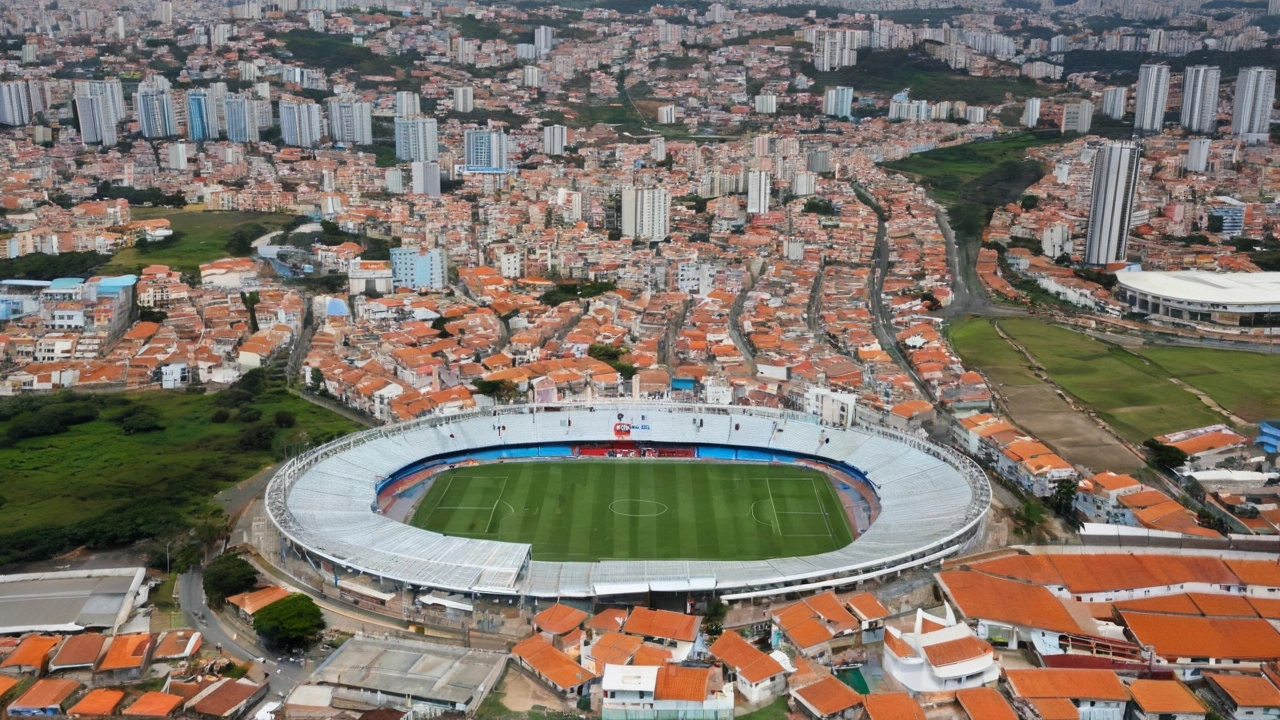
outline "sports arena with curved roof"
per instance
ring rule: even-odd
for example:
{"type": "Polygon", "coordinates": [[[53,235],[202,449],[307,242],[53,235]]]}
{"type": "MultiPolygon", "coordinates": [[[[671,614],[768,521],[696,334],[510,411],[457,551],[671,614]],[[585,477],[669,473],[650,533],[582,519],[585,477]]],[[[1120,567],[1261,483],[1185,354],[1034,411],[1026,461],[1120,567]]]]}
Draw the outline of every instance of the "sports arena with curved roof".
{"type": "Polygon", "coordinates": [[[807,414],[757,408],[615,401],[571,405],[519,405],[420,420],[361,432],[315,449],[284,464],[267,487],[266,506],[272,522],[294,550],[344,569],[416,588],[527,597],[605,597],[650,592],[713,592],[728,600],[842,586],[940,560],[959,551],[978,536],[991,498],[986,476],[969,458],[918,438],[878,427],[832,427],[807,414]],[[691,560],[605,560],[594,562],[549,562],[532,559],[530,544],[451,536],[404,524],[378,512],[379,491],[432,458],[478,457],[492,461],[562,457],[569,444],[616,442],[619,427],[625,427],[629,441],[655,446],[676,445],[706,447],[742,461],[785,462],[812,460],[844,469],[874,495],[879,514],[850,544],[824,554],[743,561],[691,560]]]}

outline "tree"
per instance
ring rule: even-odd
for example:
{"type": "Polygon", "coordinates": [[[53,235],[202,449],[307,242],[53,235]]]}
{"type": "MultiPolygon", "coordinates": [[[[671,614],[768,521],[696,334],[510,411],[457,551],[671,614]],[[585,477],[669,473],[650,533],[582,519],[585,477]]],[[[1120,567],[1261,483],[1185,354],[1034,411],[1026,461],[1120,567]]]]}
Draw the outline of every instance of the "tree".
{"type": "Polygon", "coordinates": [[[1042,539],[1047,533],[1045,528],[1048,518],[1047,508],[1036,499],[1027,499],[1010,517],[1018,533],[1030,540],[1042,539]]]}
{"type": "Polygon", "coordinates": [[[306,648],[317,640],[321,631],[325,628],[325,623],[320,609],[308,595],[295,593],[265,607],[254,614],[254,630],[269,647],[287,651],[306,648]]]}
{"type": "Polygon", "coordinates": [[[227,597],[251,590],[257,585],[257,574],[253,566],[237,555],[222,555],[215,559],[204,569],[203,586],[209,605],[218,609],[224,604],[227,597]]]}
{"type": "Polygon", "coordinates": [[[1153,438],[1142,443],[1151,452],[1151,461],[1160,468],[1172,470],[1181,467],[1186,463],[1188,456],[1185,452],[1175,447],[1164,444],[1153,438]]]}
{"type": "Polygon", "coordinates": [[[1032,194],[1024,194],[1020,199],[1020,205],[1023,210],[1029,210],[1033,209],[1037,206],[1040,199],[1039,196],[1032,194]]]}
{"type": "Polygon", "coordinates": [[[487,395],[500,402],[511,402],[515,400],[519,393],[518,387],[510,380],[501,380],[495,381],[479,379],[472,382],[478,394],[487,395]]]}
{"type": "Polygon", "coordinates": [[[709,602],[703,622],[703,631],[706,635],[709,642],[714,642],[723,633],[723,624],[724,620],[727,615],[728,607],[721,599],[715,598],[709,602]]]}
{"type": "Polygon", "coordinates": [[[317,367],[310,370],[309,387],[311,392],[319,394],[327,392],[327,387],[325,383],[323,372],[317,367]]]}
{"type": "Polygon", "coordinates": [[[272,449],[276,433],[276,427],[270,423],[262,421],[242,427],[237,437],[237,448],[246,451],[263,451],[272,449]]]}
{"type": "Polygon", "coordinates": [[[259,330],[259,325],[256,313],[256,307],[260,299],[257,291],[246,292],[242,291],[240,295],[242,302],[249,314],[250,332],[256,334],[259,330]]]}
{"type": "Polygon", "coordinates": [[[1208,215],[1207,230],[1214,233],[1219,233],[1223,232],[1224,226],[1224,216],[1220,215],[1208,215]]]}
{"type": "Polygon", "coordinates": [[[296,416],[293,412],[282,410],[275,412],[274,421],[277,427],[284,428],[294,427],[296,424],[296,416]]]}

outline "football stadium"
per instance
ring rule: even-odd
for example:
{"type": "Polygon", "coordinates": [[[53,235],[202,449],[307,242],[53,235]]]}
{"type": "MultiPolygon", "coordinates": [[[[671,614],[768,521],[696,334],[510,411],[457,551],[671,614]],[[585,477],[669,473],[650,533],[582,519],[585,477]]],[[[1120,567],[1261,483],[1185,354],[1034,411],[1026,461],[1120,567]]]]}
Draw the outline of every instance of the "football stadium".
{"type": "Polygon", "coordinates": [[[289,549],[336,576],[356,573],[414,589],[526,598],[598,598],[661,592],[710,592],[730,600],[840,587],[936,562],[963,550],[979,536],[991,496],[985,473],[963,455],[913,436],[874,426],[832,426],[809,414],[756,408],[614,401],[571,405],[519,405],[423,419],[361,432],[309,451],[280,467],[267,489],[267,511],[289,549]]]}

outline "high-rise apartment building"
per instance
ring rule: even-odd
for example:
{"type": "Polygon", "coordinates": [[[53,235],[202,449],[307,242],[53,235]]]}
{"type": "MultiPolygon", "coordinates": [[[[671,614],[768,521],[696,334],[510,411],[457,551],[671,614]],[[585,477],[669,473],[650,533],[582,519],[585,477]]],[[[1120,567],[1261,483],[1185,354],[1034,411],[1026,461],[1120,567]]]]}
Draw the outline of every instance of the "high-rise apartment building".
{"type": "Polygon", "coordinates": [[[1127,243],[1140,164],[1140,148],[1135,142],[1113,142],[1105,145],[1095,154],[1092,192],[1086,249],[1086,263],[1101,266],[1124,261],[1126,257],[1127,243]]]}
{"type": "Polygon", "coordinates": [[[319,105],[310,101],[292,99],[279,102],[281,138],[285,145],[301,147],[312,147],[318,144],[322,135],[321,113],[319,105]]]}
{"type": "Polygon", "coordinates": [[[75,100],[75,107],[78,118],[82,143],[86,145],[100,144],[106,146],[115,145],[118,140],[116,128],[109,106],[108,98],[102,95],[76,95],[75,100]]]}
{"type": "Polygon", "coordinates": [[[1101,112],[1106,116],[1115,120],[1122,120],[1126,112],[1127,96],[1127,88],[1123,87],[1111,87],[1103,90],[1101,104],[1101,112]]]}
{"type": "Polygon", "coordinates": [[[474,111],[474,89],[468,86],[453,87],[452,93],[454,110],[461,113],[469,113],[474,111]]]}
{"type": "Polygon", "coordinates": [[[501,131],[477,130],[467,130],[465,136],[464,144],[465,170],[470,173],[505,173],[508,169],[508,139],[505,133],[501,131]]]}
{"type": "Polygon", "coordinates": [[[187,118],[187,137],[193,141],[209,140],[217,136],[216,125],[216,119],[213,113],[213,104],[206,91],[202,89],[194,89],[187,92],[186,98],[187,118]]]}
{"type": "Polygon", "coordinates": [[[330,135],[335,142],[351,145],[362,145],[367,146],[373,144],[372,125],[372,107],[369,102],[361,101],[351,96],[329,98],[327,102],[327,109],[330,128],[330,135]]]}
{"type": "Polygon", "coordinates": [[[1169,66],[1161,64],[1146,64],[1140,66],[1136,91],[1134,129],[1137,134],[1148,134],[1162,132],[1167,105],[1170,71],[1169,66]]]}
{"type": "Polygon", "coordinates": [[[1063,110],[1061,129],[1063,133],[1069,132],[1088,133],[1091,127],[1094,107],[1088,99],[1064,105],[1063,110]]]}
{"type": "Polygon", "coordinates": [[[1034,128],[1039,122],[1041,107],[1041,99],[1036,97],[1029,97],[1026,101],[1020,121],[1023,127],[1034,128]]]}
{"type": "Polygon", "coordinates": [[[437,120],[419,115],[412,117],[397,117],[394,122],[396,150],[396,157],[400,160],[414,162],[436,161],[439,157],[438,146],[438,133],[437,120]]]}
{"type": "Polygon", "coordinates": [[[766,171],[756,169],[748,171],[747,194],[747,213],[752,214],[768,213],[769,209],[772,175],[766,171]]]}
{"type": "Polygon", "coordinates": [[[562,125],[552,125],[543,127],[543,152],[548,155],[555,156],[564,155],[568,135],[567,128],[562,125]]]}
{"type": "Polygon", "coordinates": [[[448,259],[445,250],[441,248],[413,247],[400,247],[389,250],[394,284],[398,287],[407,287],[417,289],[441,290],[447,285],[447,275],[448,259]]]}
{"type": "Polygon", "coordinates": [[[1213,133],[1217,126],[1217,112],[1219,100],[1220,68],[1212,66],[1197,65],[1186,67],[1183,76],[1182,101],[1180,116],[1180,123],[1187,131],[1195,133],[1213,133]]]}
{"type": "Polygon", "coordinates": [[[0,125],[15,126],[27,125],[31,120],[33,113],[29,89],[26,82],[20,80],[0,83],[0,125]]]}
{"type": "Polygon", "coordinates": [[[258,142],[260,136],[256,102],[246,94],[233,93],[228,95],[224,98],[223,105],[226,121],[226,134],[229,141],[242,143],[258,142]]]}
{"type": "Polygon", "coordinates": [[[846,118],[850,117],[852,113],[852,105],[854,94],[853,88],[841,86],[827,89],[824,95],[823,114],[831,117],[846,118]]]}
{"type": "Polygon", "coordinates": [[[177,135],[177,124],[173,105],[172,94],[167,80],[160,76],[153,76],[140,84],[133,97],[135,110],[138,119],[139,131],[144,138],[162,138],[177,135]]]}
{"type": "Polygon", "coordinates": [[[1191,138],[1189,141],[1188,149],[1184,166],[1187,171],[1196,173],[1205,172],[1208,168],[1211,142],[1209,138],[1191,138]]]}
{"type": "Polygon", "coordinates": [[[419,93],[410,91],[398,91],[395,96],[395,114],[397,118],[411,117],[421,114],[421,103],[419,93]]]}
{"type": "Polygon", "coordinates": [[[1268,141],[1269,137],[1273,103],[1275,96],[1276,72],[1274,68],[1262,67],[1248,67],[1241,70],[1236,81],[1234,110],[1232,120],[1232,134],[1242,138],[1246,143],[1253,144],[1268,141]]]}
{"type": "Polygon", "coordinates": [[[626,187],[621,192],[621,231],[623,236],[640,240],[661,241],[666,239],[669,234],[670,197],[667,190],[657,187],[626,187]]]}

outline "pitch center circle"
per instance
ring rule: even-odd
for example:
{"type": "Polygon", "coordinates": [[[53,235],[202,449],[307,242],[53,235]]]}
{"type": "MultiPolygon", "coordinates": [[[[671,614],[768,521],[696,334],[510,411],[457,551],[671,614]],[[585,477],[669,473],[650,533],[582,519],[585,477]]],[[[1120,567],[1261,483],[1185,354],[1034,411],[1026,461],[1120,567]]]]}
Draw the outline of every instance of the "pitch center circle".
{"type": "Polygon", "coordinates": [[[655,517],[666,513],[669,509],[667,505],[657,501],[638,499],[620,499],[610,503],[608,507],[612,512],[621,516],[638,518],[645,517],[655,517]]]}

